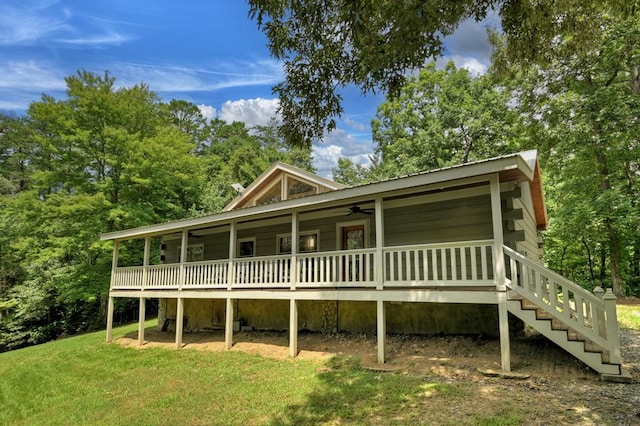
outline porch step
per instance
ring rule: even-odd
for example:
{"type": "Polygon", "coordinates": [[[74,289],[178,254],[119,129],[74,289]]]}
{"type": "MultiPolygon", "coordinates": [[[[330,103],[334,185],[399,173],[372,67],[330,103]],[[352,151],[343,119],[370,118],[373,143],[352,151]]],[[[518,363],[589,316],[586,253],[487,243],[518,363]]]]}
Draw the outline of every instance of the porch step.
{"type": "Polygon", "coordinates": [[[624,372],[619,364],[610,364],[609,353],[562,322],[529,300],[522,298],[513,298],[507,301],[508,311],[519,318],[556,344],[599,373],[603,379],[610,379],[614,377],[624,377],[629,375],[624,372]]]}

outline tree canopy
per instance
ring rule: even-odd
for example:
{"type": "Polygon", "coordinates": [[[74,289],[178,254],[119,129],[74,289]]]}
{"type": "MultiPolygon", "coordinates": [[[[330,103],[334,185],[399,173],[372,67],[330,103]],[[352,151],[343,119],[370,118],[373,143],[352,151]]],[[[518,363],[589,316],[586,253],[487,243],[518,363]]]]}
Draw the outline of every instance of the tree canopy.
{"type": "Polygon", "coordinates": [[[508,2],[489,0],[435,1],[415,0],[399,2],[391,0],[373,1],[357,1],[345,0],[290,2],[279,0],[249,0],[250,14],[267,36],[271,54],[284,62],[285,80],[273,88],[280,99],[285,133],[292,142],[302,144],[323,136],[324,132],[335,128],[335,120],[343,111],[339,90],[352,83],[364,92],[381,91],[390,96],[398,95],[409,71],[421,69],[425,63],[441,55],[444,47],[443,40],[454,32],[459,23],[467,19],[481,20],[494,11],[498,14],[507,42],[508,58],[524,63],[538,63],[547,60],[548,47],[570,30],[572,48],[579,50],[599,33],[599,15],[602,10],[629,15],[635,14],[638,8],[637,3],[617,0],[596,1],[565,0],[550,2],[527,0],[508,2]]]}

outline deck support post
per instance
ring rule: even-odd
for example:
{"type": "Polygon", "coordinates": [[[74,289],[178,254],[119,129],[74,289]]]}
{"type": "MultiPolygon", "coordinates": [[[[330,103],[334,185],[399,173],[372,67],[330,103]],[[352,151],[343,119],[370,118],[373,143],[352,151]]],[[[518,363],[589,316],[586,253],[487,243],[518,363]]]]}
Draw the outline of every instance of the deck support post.
{"type": "Polygon", "coordinates": [[[498,293],[498,303],[499,325],[501,356],[501,367],[503,371],[511,371],[510,352],[510,345],[509,324],[507,304],[507,295],[504,291],[498,293]]]}
{"type": "Polygon", "coordinates": [[[375,199],[374,212],[375,210],[376,247],[375,258],[375,267],[374,269],[376,285],[376,289],[380,290],[384,289],[384,255],[383,251],[384,243],[383,207],[382,198],[379,197],[375,199]]]}
{"type": "Polygon", "coordinates": [[[108,297],[107,308],[107,313],[106,336],[106,343],[110,343],[112,340],[113,319],[114,303],[114,298],[111,296],[108,297]]]}
{"type": "Polygon", "coordinates": [[[383,300],[378,300],[377,303],[377,361],[381,364],[385,362],[386,330],[386,316],[385,305],[383,300]]]}
{"type": "Polygon", "coordinates": [[[146,312],[146,298],[140,296],[139,301],[139,314],[138,337],[138,345],[140,346],[144,345],[144,331],[146,312]]]}
{"type": "MultiPolygon", "coordinates": [[[[107,305],[107,313],[106,336],[106,342],[109,343],[112,341],[113,315],[114,307],[114,298],[109,294],[107,305]]],[[[119,254],[119,250],[120,240],[114,240],[113,254],[112,261],[112,267],[110,285],[110,289],[114,288],[115,282],[115,273],[118,266],[119,254]]]]}
{"type": "Polygon", "coordinates": [[[228,350],[232,348],[233,342],[233,323],[234,319],[233,306],[234,299],[228,298],[226,300],[225,326],[225,349],[228,350]]]}
{"type": "Polygon", "coordinates": [[[184,303],[184,299],[179,296],[177,299],[177,303],[176,326],[176,338],[175,340],[176,348],[179,349],[182,347],[183,330],[184,303]]]}
{"type": "Polygon", "coordinates": [[[296,358],[298,351],[297,341],[298,333],[298,314],[297,299],[290,299],[290,309],[289,344],[289,354],[291,358],[296,358]]]}

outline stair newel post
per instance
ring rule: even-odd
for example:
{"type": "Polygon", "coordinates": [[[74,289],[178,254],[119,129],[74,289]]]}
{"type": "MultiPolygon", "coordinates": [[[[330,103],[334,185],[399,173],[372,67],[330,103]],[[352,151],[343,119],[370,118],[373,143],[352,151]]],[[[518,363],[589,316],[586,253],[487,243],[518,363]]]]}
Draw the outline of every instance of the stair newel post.
{"type": "MultiPolygon", "coordinates": [[[[606,327],[605,310],[600,308],[599,306],[595,306],[593,313],[595,321],[597,325],[598,335],[604,339],[606,339],[607,331],[606,327]]],[[[598,299],[604,304],[604,290],[599,286],[595,287],[593,292],[598,299]]]]}
{"type": "Polygon", "coordinates": [[[616,297],[609,287],[603,297],[605,305],[607,342],[609,342],[610,360],[611,364],[621,364],[621,359],[619,342],[618,329],[616,306],[616,297]]]}

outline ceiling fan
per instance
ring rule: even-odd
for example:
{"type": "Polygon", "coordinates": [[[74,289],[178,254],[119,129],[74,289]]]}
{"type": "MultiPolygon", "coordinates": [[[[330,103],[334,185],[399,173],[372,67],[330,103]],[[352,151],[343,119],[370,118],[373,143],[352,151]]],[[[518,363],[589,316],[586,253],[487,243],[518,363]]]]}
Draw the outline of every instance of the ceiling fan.
{"type": "Polygon", "coordinates": [[[368,215],[372,215],[375,209],[371,208],[362,208],[356,204],[355,204],[349,208],[349,213],[346,215],[349,216],[354,214],[358,214],[360,213],[368,215]]]}

